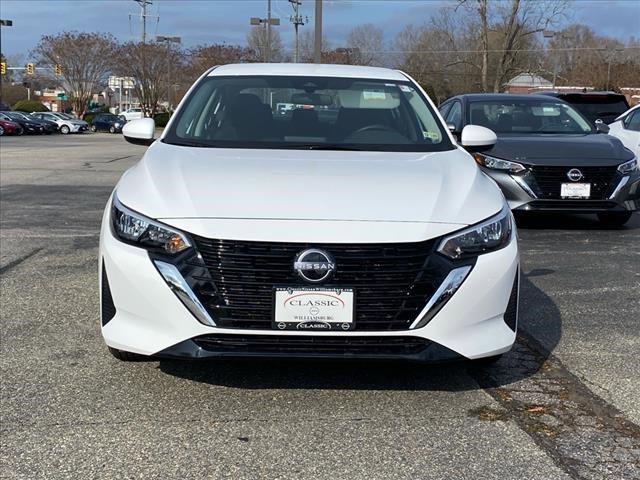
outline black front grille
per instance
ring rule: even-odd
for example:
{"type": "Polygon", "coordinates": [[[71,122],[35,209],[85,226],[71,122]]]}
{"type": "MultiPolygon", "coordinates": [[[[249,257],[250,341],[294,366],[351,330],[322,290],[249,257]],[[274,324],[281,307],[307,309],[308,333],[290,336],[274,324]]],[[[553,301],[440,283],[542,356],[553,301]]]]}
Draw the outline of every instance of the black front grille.
{"type": "Polygon", "coordinates": [[[208,280],[194,289],[218,326],[229,328],[271,329],[274,290],[276,286],[309,287],[295,272],[293,266],[297,254],[308,248],[320,248],[330,253],[335,260],[336,270],[332,278],[321,286],[354,288],[356,305],[355,330],[399,330],[408,328],[451,269],[451,264],[442,257],[433,253],[438,240],[413,243],[389,244],[312,244],[216,240],[194,237],[197,249],[204,260],[210,279],[191,278],[189,283],[196,284],[198,280],[208,280]]]}
{"type": "Polygon", "coordinates": [[[567,174],[572,168],[577,168],[583,173],[583,178],[576,183],[591,183],[591,192],[590,199],[600,200],[608,198],[613,188],[613,184],[617,176],[617,167],[599,167],[573,167],[569,166],[565,167],[551,166],[532,166],[529,173],[523,178],[539,199],[561,199],[561,183],[574,183],[568,179],[567,174]]]}
{"type": "Polygon", "coordinates": [[[367,337],[345,336],[309,336],[279,335],[206,335],[194,339],[195,343],[203,349],[214,352],[225,352],[255,354],[294,354],[335,355],[409,355],[419,353],[429,346],[430,342],[422,338],[405,336],[367,337]]]}

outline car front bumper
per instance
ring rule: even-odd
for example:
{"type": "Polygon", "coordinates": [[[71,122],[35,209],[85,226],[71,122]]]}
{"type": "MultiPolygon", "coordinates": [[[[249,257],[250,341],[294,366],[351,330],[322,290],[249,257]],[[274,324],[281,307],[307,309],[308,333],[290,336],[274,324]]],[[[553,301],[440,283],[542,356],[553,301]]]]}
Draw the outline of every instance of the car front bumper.
{"type": "Polygon", "coordinates": [[[607,187],[606,194],[600,198],[580,199],[540,198],[521,176],[482,168],[485,173],[496,182],[501,189],[511,209],[515,211],[546,211],[583,213],[612,212],[623,212],[640,210],[640,172],[635,172],[627,176],[618,175],[611,184],[607,187]]]}
{"type": "Polygon", "coordinates": [[[497,355],[508,351],[514,343],[516,335],[513,316],[511,328],[504,320],[510,305],[517,310],[519,273],[519,258],[515,228],[509,244],[503,249],[479,256],[470,272],[460,287],[444,306],[423,328],[387,331],[357,331],[335,331],[331,332],[225,328],[204,325],[195,318],[170,288],[152,262],[146,250],[123,243],[114,237],[109,226],[108,207],[104,216],[100,244],[100,261],[102,301],[113,306],[108,316],[103,316],[102,334],[107,345],[120,350],[159,357],[196,358],[227,356],[269,356],[351,358],[395,358],[436,361],[463,357],[473,359],[497,355]]]}

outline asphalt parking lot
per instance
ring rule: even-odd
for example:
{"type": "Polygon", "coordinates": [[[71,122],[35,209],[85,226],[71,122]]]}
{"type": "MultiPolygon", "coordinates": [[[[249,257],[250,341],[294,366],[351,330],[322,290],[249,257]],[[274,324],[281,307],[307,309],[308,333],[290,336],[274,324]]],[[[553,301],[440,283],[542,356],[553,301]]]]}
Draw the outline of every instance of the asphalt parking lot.
{"type": "Polygon", "coordinates": [[[278,478],[385,479],[640,479],[640,214],[623,229],[603,230],[591,216],[541,216],[519,219],[523,278],[520,317],[521,334],[515,349],[493,367],[484,369],[464,364],[429,366],[400,363],[232,360],[205,362],[156,361],[126,364],[109,356],[99,332],[97,261],[98,233],[102,209],[120,174],[142,156],[144,148],[127,144],[120,135],[86,134],[44,137],[1,137],[0,146],[1,465],[0,478],[278,478]]]}

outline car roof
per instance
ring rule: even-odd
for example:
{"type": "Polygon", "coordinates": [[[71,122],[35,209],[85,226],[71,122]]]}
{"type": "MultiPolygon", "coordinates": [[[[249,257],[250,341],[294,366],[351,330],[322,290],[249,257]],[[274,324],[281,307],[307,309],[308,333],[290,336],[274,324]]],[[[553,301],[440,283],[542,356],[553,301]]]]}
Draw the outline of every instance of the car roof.
{"type": "Polygon", "coordinates": [[[565,96],[620,96],[624,97],[623,94],[611,91],[598,91],[576,92],[549,91],[547,92],[539,92],[539,94],[543,95],[560,97],[565,96]]]}
{"type": "Polygon", "coordinates": [[[545,96],[533,94],[518,94],[496,93],[475,93],[473,94],[463,94],[446,100],[448,101],[457,98],[469,101],[479,101],[483,100],[488,101],[495,101],[506,100],[517,101],[536,100],[549,101],[548,96],[545,96]]]}
{"type": "Polygon", "coordinates": [[[355,78],[401,81],[409,80],[402,72],[386,68],[363,66],[320,64],[278,63],[244,63],[223,65],[215,68],[210,72],[209,76],[237,75],[242,76],[260,75],[279,76],[305,76],[355,78]]]}

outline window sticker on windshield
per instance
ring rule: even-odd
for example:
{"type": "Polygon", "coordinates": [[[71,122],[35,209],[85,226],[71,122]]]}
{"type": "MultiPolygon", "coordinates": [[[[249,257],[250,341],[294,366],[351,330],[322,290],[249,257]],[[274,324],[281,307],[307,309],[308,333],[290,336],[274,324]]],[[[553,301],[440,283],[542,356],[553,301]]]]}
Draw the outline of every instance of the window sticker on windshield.
{"type": "Polygon", "coordinates": [[[386,98],[386,93],[383,91],[379,91],[363,90],[363,98],[366,100],[385,100],[386,98]]]}
{"type": "Polygon", "coordinates": [[[435,132],[425,131],[423,131],[423,136],[426,140],[426,138],[433,140],[438,140],[441,138],[440,137],[439,133],[435,132]]]}
{"type": "Polygon", "coordinates": [[[413,89],[410,87],[406,85],[399,85],[400,90],[404,92],[409,92],[407,93],[413,92],[413,89]]]}

